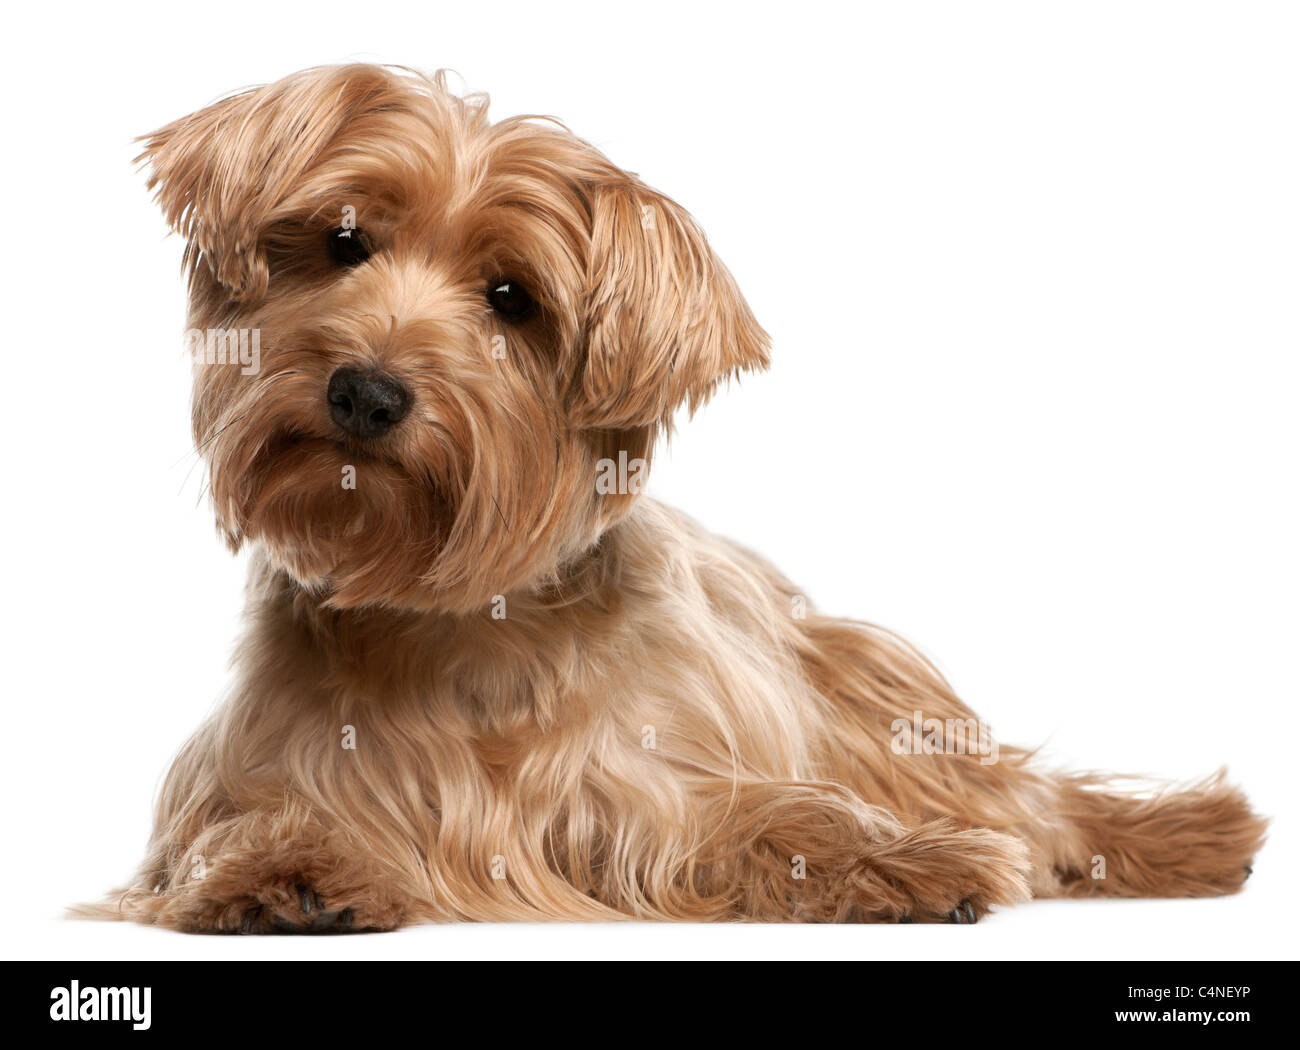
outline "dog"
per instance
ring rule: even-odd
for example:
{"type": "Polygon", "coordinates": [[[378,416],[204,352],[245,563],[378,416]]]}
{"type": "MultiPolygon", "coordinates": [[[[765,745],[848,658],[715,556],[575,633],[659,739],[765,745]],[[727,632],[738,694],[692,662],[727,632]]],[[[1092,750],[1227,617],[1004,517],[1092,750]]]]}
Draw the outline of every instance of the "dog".
{"type": "Polygon", "coordinates": [[[640,492],[658,440],[734,376],[768,366],[770,341],[698,226],[684,210],[548,117],[489,121],[485,97],[451,92],[444,76],[365,64],[315,68],[231,97],[143,137],[142,161],[169,226],[184,237],[194,366],[193,437],[206,464],[218,530],[232,549],[254,550],[234,692],[179,753],[160,792],[148,854],[132,884],[80,912],[195,932],[379,931],[432,920],[628,920],[972,923],[995,908],[1034,897],[1191,897],[1238,892],[1267,826],[1220,773],[1191,785],[1123,790],[1113,777],[1040,770],[1028,751],[996,744],[930,663],[885,629],[818,614],[768,562],[640,492]]]}

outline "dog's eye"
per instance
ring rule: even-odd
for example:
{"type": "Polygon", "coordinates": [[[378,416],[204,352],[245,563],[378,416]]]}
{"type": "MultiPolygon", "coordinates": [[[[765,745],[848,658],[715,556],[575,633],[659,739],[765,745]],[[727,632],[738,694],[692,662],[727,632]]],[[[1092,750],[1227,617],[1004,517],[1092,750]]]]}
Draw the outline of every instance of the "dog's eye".
{"type": "Polygon", "coordinates": [[[536,303],[522,284],[516,280],[508,278],[500,278],[490,283],[487,294],[488,302],[495,311],[509,321],[520,322],[530,318],[536,309],[536,303]]]}
{"type": "Polygon", "coordinates": [[[331,259],[339,266],[353,267],[365,262],[372,253],[369,241],[361,229],[337,227],[327,233],[327,244],[331,259]]]}

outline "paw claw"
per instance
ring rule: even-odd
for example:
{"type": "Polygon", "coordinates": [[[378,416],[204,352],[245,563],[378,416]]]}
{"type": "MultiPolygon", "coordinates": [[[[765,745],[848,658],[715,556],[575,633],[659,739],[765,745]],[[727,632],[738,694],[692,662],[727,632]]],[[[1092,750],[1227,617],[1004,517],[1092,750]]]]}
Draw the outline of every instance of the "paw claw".
{"type": "Polygon", "coordinates": [[[948,914],[948,922],[954,924],[975,924],[978,919],[970,900],[963,900],[948,914]]]}
{"type": "Polygon", "coordinates": [[[317,915],[305,929],[305,932],[313,933],[329,931],[335,928],[337,918],[339,913],[335,912],[321,911],[317,915]]]}

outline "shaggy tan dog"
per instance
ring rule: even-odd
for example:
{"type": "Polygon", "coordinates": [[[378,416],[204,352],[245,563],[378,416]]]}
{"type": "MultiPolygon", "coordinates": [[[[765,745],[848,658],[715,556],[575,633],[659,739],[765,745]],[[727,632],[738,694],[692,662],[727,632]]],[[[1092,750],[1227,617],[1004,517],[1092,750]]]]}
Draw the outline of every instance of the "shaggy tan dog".
{"type": "Polygon", "coordinates": [[[162,790],[150,852],[131,888],[85,911],[194,931],[383,929],[434,919],[574,919],[973,921],[991,907],[1037,896],[1194,896],[1237,892],[1265,830],[1240,793],[1216,777],[1186,789],[1124,793],[1105,779],[1035,770],[1024,751],[997,746],[930,664],[886,631],[806,610],[796,588],[762,559],[638,493],[653,448],[680,406],[698,407],[727,376],[768,364],[767,338],[691,217],[557,124],[529,117],[489,123],[483,97],[455,97],[440,78],[357,64],[310,70],[227,99],[146,137],[145,155],[168,222],[186,238],[196,359],[193,420],[222,534],[257,550],[235,692],[180,753],[162,790]]]}

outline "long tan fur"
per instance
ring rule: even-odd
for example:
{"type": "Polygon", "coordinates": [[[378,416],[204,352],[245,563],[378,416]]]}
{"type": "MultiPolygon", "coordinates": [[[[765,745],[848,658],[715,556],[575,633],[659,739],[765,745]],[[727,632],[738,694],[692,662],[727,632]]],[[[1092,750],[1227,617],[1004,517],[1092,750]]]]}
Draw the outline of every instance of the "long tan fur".
{"type": "Polygon", "coordinates": [[[144,154],[166,218],[186,238],[193,328],[258,329],[263,357],[256,371],[207,362],[195,366],[194,439],[208,463],[219,529],[232,546],[257,550],[234,692],[177,757],[160,796],[150,852],[131,887],[82,912],[196,931],[382,929],[429,920],[650,918],[683,920],[964,921],[1031,895],[1211,895],[1238,891],[1265,830],[1240,793],[1217,777],[1176,791],[1126,793],[1104,778],[1039,771],[1021,750],[961,754],[952,734],[978,722],[926,660],[883,629],[817,615],[769,564],[634,490],[596,484],[610,463],[646,463],[678,406],[698,407],[731,375],[767,365],[767,338],[696,225],[681,209],[553,122],[522,118],[490,124],[482,97],[456,98],[440,78],[365,65],[315,69],[228,99],[147,136],[144,154]],[[410,387],[413,411],[383,439],[360,441],[338,431],[324,393],[332,372],[343,365],[375,367],[410,387]],[[333,266],[323,240],[349,205],[374,254],[353,269],[333,266]],[[512,322],[489,309],[484,289],[505,275],[530,288],[537,314],[512,322]],[[918,717],[946,727],[928,748],[898,746],[918,717]]]}

